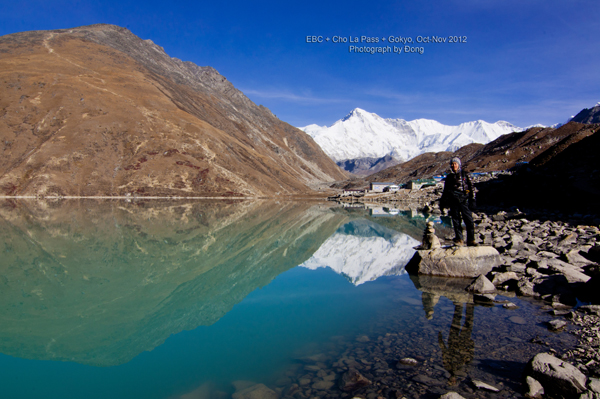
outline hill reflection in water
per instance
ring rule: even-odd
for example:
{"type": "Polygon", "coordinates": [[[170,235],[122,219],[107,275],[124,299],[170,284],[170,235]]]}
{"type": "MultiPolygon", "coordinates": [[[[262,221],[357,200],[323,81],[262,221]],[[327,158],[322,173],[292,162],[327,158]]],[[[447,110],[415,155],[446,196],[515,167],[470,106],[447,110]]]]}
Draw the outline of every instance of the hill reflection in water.
{"type": "Polygon", "coordinates": [[[0,239],[4,246],[0,263],[0,352],[20,358],[70,361],[98,366],[110,366],[126,363],[142,352],[152,350],[173,334],[214,323],[251,292],[267,284],[279,274],[307,260],[332,233],[349,218],[342,213],[332,212],[328,207],[307,203],[237,202],[152,202],[130,203],[118,201],[69,200],[53,204],[35,201],[3,202],[0,211],[0,239]]]}

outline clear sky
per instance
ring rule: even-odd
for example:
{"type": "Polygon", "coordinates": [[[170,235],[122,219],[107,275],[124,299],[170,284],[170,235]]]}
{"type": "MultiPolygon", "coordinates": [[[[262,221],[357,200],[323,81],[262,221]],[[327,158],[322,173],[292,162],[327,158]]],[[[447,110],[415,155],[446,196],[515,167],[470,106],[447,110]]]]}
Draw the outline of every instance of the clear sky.
{"type": "Polygon", "coordinates": [[[539,123],[546,125],[562,122],[582,109],[591,107],[600,101],[600,0],[401,0],[397,1],[361,0],[198,1],[64,0],[0,0],[0,35],[31,30],[62,29],[97,23],[108,23],[125,27],[143,39],[151,39],[171,56],[203,66],[212,66],[256,103],[266,106],[281,119],[298,127],[310,124],[329,125],[358,107],[387,118],[432,119],[451,125],[479,119],[491,122],[505,120],[521,127],[539,123]],[[392,48],[390,54],[352,52],[350,46],[392,48]],[[418,52],[404,53],[406,43],[389,43],[390,35],[398,40],[413,39],[408,45],[418,52]],[[434,37],[447,38],[445,43],[417,43],[418,36],[430,40],[434,37]],[[307,36],[322,36],[323,43],[307,43],[307,36]],[[378,38],[378,43],[360,42],[361,36],[378,38]],[[347,43],[332,43],[335,35],[347,43]],[[448,43],[455,36],[463,43],[448,43]],[[401,53],[393,53],[394,47],[403,49],[401,53]],[[357,37],[359,43],[349,43],[357,37]]]}

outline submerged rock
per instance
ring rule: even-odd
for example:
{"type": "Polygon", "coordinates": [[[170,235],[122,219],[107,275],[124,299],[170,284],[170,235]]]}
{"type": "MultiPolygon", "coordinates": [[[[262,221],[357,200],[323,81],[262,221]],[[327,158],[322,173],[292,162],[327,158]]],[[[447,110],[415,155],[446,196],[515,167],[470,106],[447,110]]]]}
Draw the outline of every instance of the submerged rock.
{"type": "Polygon", "coordinates": [[[350,392],[354,391],[371,384],[371,381],[366,378],[355,369],[351,369],[343,374],[339,386],[341,390],[346,392],[350,392]]]}
{"type": "Polygon", "coordinates": [[[406,267],[406,271],[411,274],[417,274],[432,275],[454,277],[476,277],[480,275],[485,275],[495,267],[501,264],[501,259],[498,252],[495,248],[487,246],[481,246],[477,247],[463,247],[441,248],[430,250],[418,250],[406,267]]]}
{"type": "Polygon", "coordinates": [[[498,392],[501,391],[497,388],[491,385],[486,383],[479,380],[473,379],[472,382],[476,388],[488,390],[494,392],[498,392]]]}
{"type": "Polygon", "coordinates": [[[237,392],[232,395],[232,399],[278,399],[279,395],[274,391],[269,388],[263,384],[258,384],[237,392]]]}
{"type": "Polygon", "coordinates": [[[557,319],[555,319],[548,322],[548,329],[551,331],[558,331],[562,330],[567,326],[567,322],[563,320],[557,319]]]}

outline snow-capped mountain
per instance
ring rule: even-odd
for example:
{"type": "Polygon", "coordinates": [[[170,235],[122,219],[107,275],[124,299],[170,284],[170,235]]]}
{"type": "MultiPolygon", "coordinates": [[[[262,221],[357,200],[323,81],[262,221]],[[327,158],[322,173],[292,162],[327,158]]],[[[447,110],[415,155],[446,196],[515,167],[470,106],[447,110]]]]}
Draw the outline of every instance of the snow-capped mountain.
{"type": "Polygon", "coordinates": [[[344,118],[329,126],[319,126],[314,124],[300,128],[312,137],[331,158],[339,163],[344,160],[364,158],[380,158],[390,154],[394,159],[404,162],[422,153],[444,151],[454,151],[463,146],[472,143],[486,144],[504,134],[525,130],[504,121],[499,121],[495,123],[488,123],[482,120],[463,123],[457,126],[444,125],[434,120],[420,119],[409,121],[401,119],[385,119],[375,114],[356,108],[344,118]]]}
{"type": "Polygon", "coordinates": [[[414,247],[420,243],[408,235],[397,232],[365,220],[351,222],[343,226],[320,246],[311,258],[299,265],[313,270],[322,267],[329,267],[338,273],[343,275],[356,286],[385,275],[399,275],[405,273],[404,268],[415,252],[414,247]]]}

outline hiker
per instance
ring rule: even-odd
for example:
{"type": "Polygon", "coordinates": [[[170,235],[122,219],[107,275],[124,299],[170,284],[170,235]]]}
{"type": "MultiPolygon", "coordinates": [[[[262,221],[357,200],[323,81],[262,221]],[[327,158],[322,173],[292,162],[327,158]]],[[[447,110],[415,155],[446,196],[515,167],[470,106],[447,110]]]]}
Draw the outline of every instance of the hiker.
{"type": "Polygon", "coordinates": [[[463,171],[460,159],[457,157],[453,157],[450,162],[451,173],[446,176],[444,188],[442,196],[440,200],[440,209],[449,208],[455,234],[454,241],[455,245],[464,247],[465,243],[463,237],[462,220],[465,223],[467,232],[467,246],[477,246],[474,235],[474,227],[472,214],[469,204],[474,205],[474,195],[472,183],[468,174],[463,171]]]}

